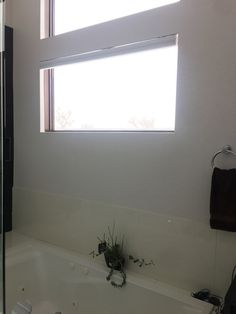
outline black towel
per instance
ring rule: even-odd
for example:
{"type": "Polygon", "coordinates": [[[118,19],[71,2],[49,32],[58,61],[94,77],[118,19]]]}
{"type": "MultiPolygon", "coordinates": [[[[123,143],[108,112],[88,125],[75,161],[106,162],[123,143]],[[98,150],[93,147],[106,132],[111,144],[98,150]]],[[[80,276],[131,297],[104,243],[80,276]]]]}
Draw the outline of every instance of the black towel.
{"type": "Polygon", "coordinates": [[[236,232],[236,169],[225,170],[217,168],[214,168],[212,179],[211,195],[210,204],[210,224],[211,228],[223,230],[228,231],[236,232]]]}

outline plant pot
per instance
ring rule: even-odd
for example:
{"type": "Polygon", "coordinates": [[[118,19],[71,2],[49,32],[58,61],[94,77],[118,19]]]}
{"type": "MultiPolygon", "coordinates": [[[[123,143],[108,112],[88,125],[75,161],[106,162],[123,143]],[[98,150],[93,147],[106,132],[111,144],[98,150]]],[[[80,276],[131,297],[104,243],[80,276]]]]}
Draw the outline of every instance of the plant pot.
{"type": "Polygon", "coordinates": [[[107,253],[104,253],[105,261],[108,268],[111,268],[115,270],[120,271],[124,268],[125,262],[125,258],[121,256],[118,257],[114,257],[107,253]]]}

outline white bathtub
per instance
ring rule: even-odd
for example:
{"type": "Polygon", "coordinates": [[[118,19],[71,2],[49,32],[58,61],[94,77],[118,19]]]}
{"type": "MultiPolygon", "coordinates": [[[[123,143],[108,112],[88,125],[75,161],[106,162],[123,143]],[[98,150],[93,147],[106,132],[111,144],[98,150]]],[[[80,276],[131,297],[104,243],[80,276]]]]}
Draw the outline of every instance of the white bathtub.
{"type": "Polygon", "coordinates": [[[192,298],[189,292],[174,288],[159,282],[145,279],[132,274],[128,274],[127,279],[127,285],[123,288],[114,288],[105,279],[107,273],[105,267],[99,266],[91,259],[38,241],[32,240],[28,242],[20,243],[7,250],[6,268],[7,296],[7,314],[10,314],[13,307],[18,301],[23,302],[27,300],[32,304],[33,310],[33,314],[54,314],[58,312],[65,314],[142,314],[146,313],[151,314],[207,314],[211,313],[212,307],[208,304],[192,298]]]}

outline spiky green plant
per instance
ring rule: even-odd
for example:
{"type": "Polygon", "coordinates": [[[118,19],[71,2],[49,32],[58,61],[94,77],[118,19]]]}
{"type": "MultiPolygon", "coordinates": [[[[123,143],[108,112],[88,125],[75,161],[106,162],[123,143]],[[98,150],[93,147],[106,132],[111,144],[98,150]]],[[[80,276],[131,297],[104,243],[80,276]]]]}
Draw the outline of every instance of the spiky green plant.
{"type": "Polygon", "coordinates": [[[123,250],[124,244],[124,237],[123,237],[120,245],[118,238],[115,234],[115,223],[111,230],[108,226],[108,235],[104,234],[102,238],[97,237],[99,242],[98,245],[97,253],[93,250],[90,254],[95,258],[95,257],[103,254],[104,256],[107,267],[110,268],[109,275],[105,278],[115,287],[123,287],[126,283],[126,277],[125,268],[127,259],[140,267],[154,265],[153,261],[146,262],[142,257],[141,259],[133,257],[132,255],[128,255],[124,254],[123,250]],[[112,280],[111,279],[114,273],[114,271],[118,271],[122,279],[122,283],[117,283],[112,280]]]}

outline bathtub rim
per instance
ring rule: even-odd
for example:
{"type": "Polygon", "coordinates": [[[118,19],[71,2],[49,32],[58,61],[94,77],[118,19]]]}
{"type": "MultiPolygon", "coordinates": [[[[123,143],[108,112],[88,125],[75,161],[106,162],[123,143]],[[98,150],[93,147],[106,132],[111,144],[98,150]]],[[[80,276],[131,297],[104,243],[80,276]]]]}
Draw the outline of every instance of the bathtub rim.
{"type": "MultiPolygon", "coordinates": [[[[6,251],[6,268],[9,268],[9,262],[14,265],[14,260],[18,255],[23,253],[35,258],[39,254],[45,253],[56,256],[73,263],[77,263],[84,268],[90,268],[96,271],[104,273],[104,280],[107,273],[107,269],[104,264],[98,262],[90,257],[88,251],[88,257],[77,252],[73,251],[45,242],[18,234],[14,232],[11,242],[6,251]],[[14,238],[18,238],[15,245],[14,238]]],[[[183,289],[175,287],[157,280],[133,272],[129,270],[127,272],[127,283],[129,283],[137,286],[157,293],[163,296],[168,297],[191,307],[201,310],[201,314],[208,314],[212,312],[213,306],[210,304],[191,297],[191,292],[183,289]]]]}

